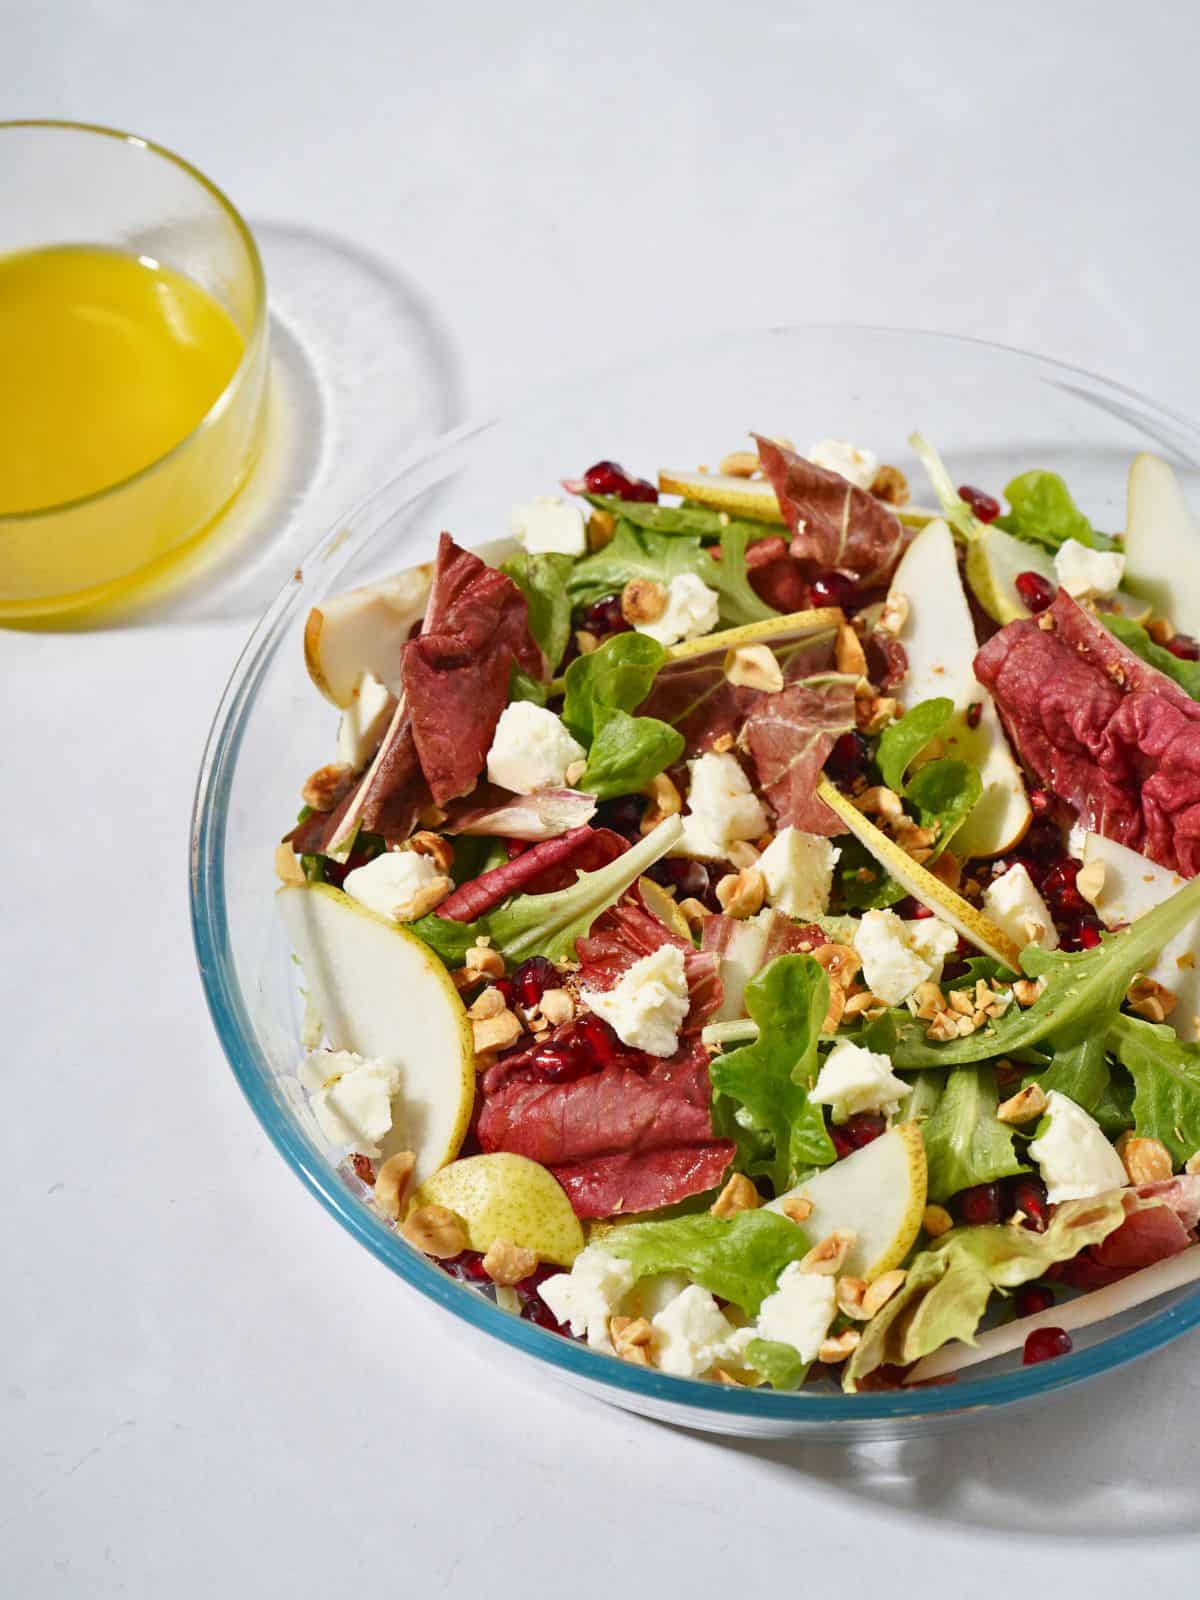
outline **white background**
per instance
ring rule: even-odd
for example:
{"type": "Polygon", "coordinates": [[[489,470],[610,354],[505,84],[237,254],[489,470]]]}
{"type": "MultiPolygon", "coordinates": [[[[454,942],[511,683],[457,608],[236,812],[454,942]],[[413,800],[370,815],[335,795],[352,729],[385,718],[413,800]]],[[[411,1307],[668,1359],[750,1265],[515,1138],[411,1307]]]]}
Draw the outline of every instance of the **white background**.
{"type": "MultiPolygon", "coordinates": [[[[249,586],[220,604],[100,633],[2,633],[4,892],[0,970],[7,1034],[0,1323],[0,1590],[7,1596],[441,1594],[592,1596],[841,1590],[1105,1596],[1195,1582],[1200,1488],[1196,1336],[1087,1390],[923,1445],[852,1452],[720,1442],[641,1423],[508,1367],[377,1267],[304,1193],[259,1133],[216,1047],[195,975],[186,914],[186,825],[197,760],[219,691],[264,594],[249,586]]],[[[285,310],[290,239],[378,265],[421,328],[404,429],[512,407],[529,386],[702,331],[820,318],[928,326],[1016,343],[1092,367],[1195,413],[1199,13],[1191,3],[911,4],[573,6],[260,3],[185,6],[181,0],[0,0],[0,115],[74,117],[126,126],[179,149],[225,186],[261,233],[285,310]]],[[[333,292],[312,336],[334,348],[349,307],[333,292]]],[[[370,486],[331,461],[331,493],[346,505],[370,486]]],[[[388,409],[381,383],[354,403],[388,409]]]]}

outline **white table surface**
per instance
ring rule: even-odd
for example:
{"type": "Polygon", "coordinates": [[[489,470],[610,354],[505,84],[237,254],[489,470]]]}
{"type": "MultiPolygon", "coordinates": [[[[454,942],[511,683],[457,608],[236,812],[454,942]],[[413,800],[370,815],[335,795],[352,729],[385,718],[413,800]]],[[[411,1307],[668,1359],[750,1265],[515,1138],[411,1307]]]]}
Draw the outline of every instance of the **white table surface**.
{"type": "MultiPolygon", "coordinates": [[[[0,976],[9,1041],[4,1128],[0,1590],[15,1597],[469,1592],[475,1585],[512,1595],[728,1594],[867,1583],[878,1592],[1120,1594],[1195,1578],[1200,1505],[1199,1338],[1049,1405],[917,1446],[846,1451],[723,1443],[646,1424],[505,1367],[356,1248],[302,1190],[261,1135],[218,1052],[194,968],[186,909],[186,827],[197,760],[217,697],[271,574],[143,622],[94,634],[1,632],[6,852],[0,976]]],[[[0,0],[0,111],[103,121],[155,135],[226,185],[286,272],[288,247],[375,263],[422,332],[404,428],[501,408],[542,380],[705,330],[819,318],[930,326],[1020,344],[1095,368],[1195,413],[1199,14],[1185,3],[1089,4],[607,7],[458,4],[184,6],[179,0],[0,0]]],[[[370,485],[337,477],[327,489],[348,504],[370,485]]],[[[298,518],[299,548],[323,530],[298,518]]]]}

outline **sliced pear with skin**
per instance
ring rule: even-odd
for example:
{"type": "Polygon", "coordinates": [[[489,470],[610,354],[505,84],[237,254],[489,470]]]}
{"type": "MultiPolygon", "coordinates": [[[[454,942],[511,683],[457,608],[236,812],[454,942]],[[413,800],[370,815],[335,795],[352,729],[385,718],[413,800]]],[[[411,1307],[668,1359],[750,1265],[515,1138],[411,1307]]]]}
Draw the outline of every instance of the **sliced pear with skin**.
{"type": "Polygon", "coordinates": [[[329,884],[284,887],[277,895],[290,942],[301,963],[305,986],[332,1048],[397,1062],[403,1072],[402,1087],[394,1107],[394,1123],[382,1146],[382,1159],[405,1149],[417,1155],[413,1181],[421,1182],[457,1155],[468,1126],[475,1098],[475,1065],[471,1027],[462,1001],[442,963],[418,937],[372,913],[329,884]]]}
{"type": "Polygon", "coordinates": [[[799,643],[806,637],[836,630],[846,620],[840,608],[825,607],[763,619],[753,623],[689,639],[668,648],[667,657],[670,662],[684,661],[720,651],[726,653],[734,649],[786,640],[799,643]]]}
{"type": "MultiPolygon", "coordinates": [[[[1186,882],[1181,876],[1126,847],[1089,831],[1083,837],[1081,856],[1085,866],[1101,865],[1104,870],[1102,886],[1092,901],[1097,912],[1108,928],[1130,923],[1176,893],[1186,882]]],[[[1178,1001],[1166,1020],[1186,1042],[1200,1041],[1200,917],[1183,929],[1163,949],[1146,975],[1172,992],[1178,1001]]]]}
{"type": "MultiPolygon", "coordinates": [[[[774,490],[766,479],[750,479],[722,474],[702,473],[695,470],[662,469],[658,475],[660,492],[678,495],[695,504],[726,513],[732,517],[775,525],[783,532],[784,520],[774,490]]],[[[936,510],[907,504],[890,508],[905,526],[921,527],[941,514],[936,510]]]]}
{"type": "Polygon", "coordinates": [[[1026,832],[1032,815],[1021,771],[1013,756],[990,694],[975,679],[974,660],[978,647],[969,604],[960,579],[954,540],[947,522],[937,518],[918,534],[900,561],[890,591],[906,599],[909,612],[900,636],[909,661],[902,691],[908,708],[930,698],[949,697],[955,706],[954,716],[942,736],[947,755],[965,760],[979,772],[984,787],[980,801],[955,835],[950,848],[965,857],[995,856],[1011,849],[1026,832]],[[978,707],[976,727],[967,720],[970,707],[978,707]]]}
{"type": "MultiPolygon", "coordinates": [[[[979,524],[977,534],[967,543],[965,565],[967,579],[980,605],[996,621],[1003,624],[1028,617],[1032,614],[1021,598],[1016,586],[1016,579],[1022,572],[1033,571],[1056,589],[1059,579],[1050,550],[1019,539],[994,525],[979,524]]],[[[1105,605],[1136,621],[1144,621],[1150,614],[1150,605],[1123,587],[1105,605]]]]}
{"type": "MultiPolygon", "coordinates": [[[[403,649],[413,625],[423,619],[432,585],[434,562],[423,562],[382,581],[347,591],[310,610],[304,632],[304,654],[310,677],[324,696],[342,709],[348,707],[363,673],[369,671],[397,697],[401,693],[400,670],[403,649]]],[[[519,549],[514,539],[490,540],[472,552],[491,565],[497,565],[519,549]]]]}
{"type": "Polygon", "coordinates": [[[906,891],[931,908],[979,950],[1012,971],[1019,972],[1020,949],[1003,931],[968,902],[907,855],[899,846],[858,811],[854,804],[823,777],[817,787],[817,796],[835,812],[875,859],[906,891]]]}
{"type": "Polygon", "coordinates": [[[431,1204],[444,1205],[461,1219],[467,1230],[467,1248],[483,1253],[500,1240],[536,1252],[539,1260],[569,1267],[584,1245],[583,1231],[564,1190],[545,1167],[520,1155],[498,1152],[459,1159],[442,1168],[416,1190],[409,1203],[410,1210],[431,1204]]]}
{"type": "Polygon", "coordinates": [[[1125,546],[1127,560],[1126,585],[1158,615],[1170,618],[1181,631],[1200,632],[1200,526],[1189,507],[1178,476],[1165,461],[1149,453],[1141,453],[1133,461],[1128,477],[1125,546]]]}
{"type": "Polygon", "coordinates": [[[837,1229],[852,1230],[857,1237],[845,1263],[844,1273],[871,1281],[900,1264],[912,1248],[920,1231],[927,1197],[927,1163],[920,1127],[914,1122],[905,1122],[843,1159],[827,1167],[766,1207],[779,1212],[788,1198],[805,1198],[811,1202],[814,1210],[802,1226],[815,1244],[837,1229]]]}

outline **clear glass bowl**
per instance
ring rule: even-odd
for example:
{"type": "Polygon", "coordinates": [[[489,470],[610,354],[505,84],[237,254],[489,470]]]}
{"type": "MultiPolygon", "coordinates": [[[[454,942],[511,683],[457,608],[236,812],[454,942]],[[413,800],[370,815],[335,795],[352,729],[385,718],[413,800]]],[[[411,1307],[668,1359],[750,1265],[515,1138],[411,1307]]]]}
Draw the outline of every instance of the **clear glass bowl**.
{"type": "Polygon", "coordinates": [[[0,254],[64,245],[96,245],[150,258],[194,281],[225,309],[243,338],[243,354],[229,381],[197,426],[162,456],[130,476],[73,501],[0,516],[0,621],[46,616],[107,603],[165,569],[211,528],[253,470],[263,437],[269,341],[265,282],[257,245],[246,224],[226,196],[193,166],[162,147],[119,130],[65,122],[0,122],[0,254]]]}
{"type": "Polygon", "coordinates": [[[264,616],[241,657],[217,714],[200,773],[191,840],[192,906],[198,959],[216,1029],[235,1074],[267,1134],[312,1193],[380,1261],[447,1311],[575,1385],[631,1411],[709,1431],[849,1442],[929,1430],[993,1407],[1031,1399],[1122,1365],[1200,1323],[1200,1291],[1185,1291],[1076,1335],[1073,1355],[1022,1369],[1019,1353],[970,1370],[954,1386],[857,1396],[820,1392],[785,1394],[722,1387],[630,1366],[508,1315],[419,1256],[371,1211],[309,1133],[292,1075],[302,1048],[296,974],[273,903],[273,847],[297,809],[300,782],[332,750],[336,713],[311,686],[303,663],[302,630],[309,607],[325,597],[429,557],[442,527],[468,546],[504,533],[511,504],[545,491],[599,457],[614,457],[639,472],[716,460],[744,443],[747,428],[785,432],[802,443],[829,435],[862,441],[907,472],[919,498],[929,499],[904,440],[917,427],[937,443],[957,480],[997,491],[1020,469],[1039,465],[1063,472],[1085,510],[1105,529],[1123,528],[1126,472],[1135,452],[1153,448],[1180,468],[1194,504],[1200,497],[1200,429],[1125,388],[1022,352],[938,335],[879,329],[818,327],[774,330],[692,345],[637,365],[557,387],[506,420],[455,432],[418,459],[338,526],[264,616]]]}

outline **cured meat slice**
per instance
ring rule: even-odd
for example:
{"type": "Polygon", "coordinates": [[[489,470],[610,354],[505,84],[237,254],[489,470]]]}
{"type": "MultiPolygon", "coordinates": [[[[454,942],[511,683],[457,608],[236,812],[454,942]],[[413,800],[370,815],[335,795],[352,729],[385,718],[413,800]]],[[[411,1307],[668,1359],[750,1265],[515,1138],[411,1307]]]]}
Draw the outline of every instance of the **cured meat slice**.
{"type": "Polygon", "coordinates": [[[975,676],[991,691],[1007,731],[1020,756],[1039,781],[1074,809],[1082,825],[1190,878],[1200,869],[1200,705],[1168,678],[1123,646],[1060,588],[1052,606],[1039,618],[1011,622],[982,647],[975,658],[975,676]]]}
{"type": "Polygon", "coordinates": [[[759,787],[774,809],[780,826],[790,825],[807,832],[831,836],[844,830],[840,821],[816,796],[816,786],[825,762],[837,737],[855,724],[855,680],[847,676],[831,676],[794,683],[777,694],[762,695],[747,715],[741,738],[754,759],[759,787]]]}
{"type": "Polygon", "coordinates": [[[613,860],[627,848],[626,841],[611,830],[583,826],[532,846],[512,859],[461,885],[437,907],[437,917],[460,922],[475,921],[516,893],[553,893],[574,883],[580,871],[593,871],[613,860]]]}
{"type": "Polygon", "coordinates": [[[602,991],[612,987],[635,962],[668,943],[684,951],[684,969],[691,1005],[682,1030],[685,1036],[696,1032],[721,1005],[722,993],[718,959],[714,954],[697,952],[689,941],[675,934],[647,910],[632,893],[598,918],[587,938],[577,940],[576,948],[581,964],[580,980],[583,987],[602,991]]]}

